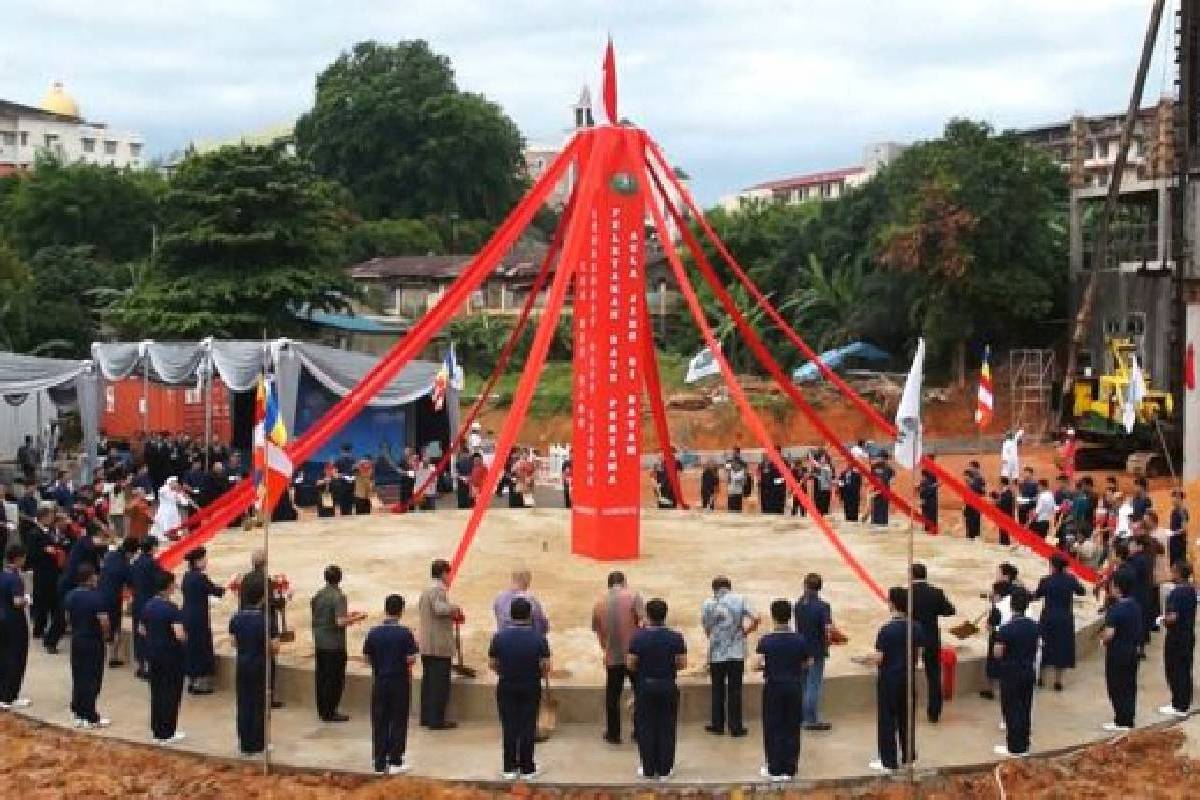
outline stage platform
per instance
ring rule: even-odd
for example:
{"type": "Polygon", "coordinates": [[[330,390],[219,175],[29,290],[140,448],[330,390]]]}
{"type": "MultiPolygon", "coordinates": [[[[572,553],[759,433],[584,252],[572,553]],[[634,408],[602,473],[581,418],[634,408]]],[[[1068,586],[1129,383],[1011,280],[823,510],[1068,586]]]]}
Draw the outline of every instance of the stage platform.
{"type": "MultiPolygon", "coordinates": [[[[466,663],[479,671],[476,680],[455,680],[450,716],[463,721],[494,719],[494,677],[486,668],[486,648],[494,629],[491,601],[507,584],[512,568],[527,566],[534,574],[533,589],[548,611],[554,671],[552,683],[563,723],[597,723],[603,715],[603,667],[599,648],[590,629],[591,608],[612,568],[624,569],[632,586],[648,598],[659,595],[670,603],[669,623],[685,632],[691,664],[681,679],[681,719],[696,722],[708,716],[709,700],[704,665],[706,646],[698,617],[713,576],[725,573],[765,618],[771,599],[796,599],[808,571],[822,574],[837,625],[851,638],[849,644],[834,649],[826,669],[825,706],[864,711],[873,706],[874,671],[851,662],[851,657],[868,653],[887,610],[851,573],[817,529],[802,518],[716,512],[646,510],[643,522],[643,556],[629,562],[603,563],[570,554],[568,512],[558,508],[490,510],[450,596],[464,608],[468,620],[462,631],[466,663]]],[[[414,625],[416,597],[427,584],[431,559],[450,556],[467,521],[467,511],[443,510],[430,513],[314,519],[272,526],[272,572],[286,574],[296,592],[286,620],[297,636],[280,653],[279,692],[290,704],[313,705],[313,685],[309,598],[322,584],[323,567],[334,562],[342,567],[351,609],[368,611],[372,618],[351,630],[346,705],[365,707],[371,686],[367,668],[358,656],[367,627],[380,619],[383,596],[397,591],[408,599],[414,625]]],[[[981,684],[985,634],[960,642],[944,631],[955,622],[976,617],[988,606],[980,596],[990,585],[998,562],[1013,561],[1030,587],[1048,569],[1040,557],[991,544],[916,533],[916,559],[927,564],[932,582],[944,588],[960,613],[943,626],[943,641],[958,651],[958,692],[974,692],[981,684]]],[[[906,524],[896,519],[888,530],[859,524],[836,524],[848,547],[884,587],[903,582],[906,524]]],[[[210,543],[210,574],[220,584],[248,567],[252,551],[262,546],[262,531],[229,530],[210,543]]],[[[213,624],[219,660],[218,685],[232,689],[231,648],[224,630],[237,601],[230,597],[213,603],[213,624]]],[[[1077,602],[1077,640],[1081,657],[1096,646],[1097,609],[1090,597],[1077,602]]],[[[747,716],[759,714],[758,676],[750,674],[746,694],[747,716]]]]}

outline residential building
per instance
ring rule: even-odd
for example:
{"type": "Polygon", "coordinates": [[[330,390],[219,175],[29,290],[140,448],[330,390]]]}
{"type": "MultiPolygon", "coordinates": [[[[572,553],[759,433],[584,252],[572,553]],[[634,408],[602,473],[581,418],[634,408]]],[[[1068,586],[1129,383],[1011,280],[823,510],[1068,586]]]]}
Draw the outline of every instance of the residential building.
{"type": "Polygon", "coordinates": [[[859,165],[765,181],[721,198],[720,205],[728,211],[735,212],[747,203],[764,202],[774,202],[794,204],[803,202],[831,200],[842,196],[850,189],[865,183],[904,149],[903,145],[893,142],[872,143],[864,148],[863,163],[859,165]]]}
{"type": "Polygon", "coordinates": [[[144,142],[140,134],[112,129],[103,123],[85,120],[78,104],[66,92],[61,82],[54,82],[38,108],[7,100],[0,100],[0,176],[30,169],[40,152],[48,152],[69,163],[79,162],[109,166],[138,168],[144,165],[144,142]]]}

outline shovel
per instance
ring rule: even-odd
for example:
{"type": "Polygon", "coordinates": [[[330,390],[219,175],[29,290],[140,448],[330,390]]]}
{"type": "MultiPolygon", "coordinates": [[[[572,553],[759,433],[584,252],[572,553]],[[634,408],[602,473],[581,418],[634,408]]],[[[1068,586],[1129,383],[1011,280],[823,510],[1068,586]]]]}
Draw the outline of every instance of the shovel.
{"type": "Polygon", "coordinates": [[[550,691],[549,677],[545,677],[544,682],[544,690],[538,714],[536,725],[535,741],[542,742],[548,740],[556,729],[557,721],[558,701],[550,691]]]}
{"type": "Polygon", "coordinates": [[[460,625],[456,622],[455,629],[456,661],[452,666],[453,673],[463,678],[469,679],[473,679],[477,677],[477,670],[464,664],[463,650],[462,646],[460,625]]]}
{"type": "Polygon", "coordinates": [[[987,615],[991,609],[987,609],[973,620],[966,620],[948,629],[950,633],[959,639],[967,639],[976,634],[980,631],[979,624],[987,615]]]}

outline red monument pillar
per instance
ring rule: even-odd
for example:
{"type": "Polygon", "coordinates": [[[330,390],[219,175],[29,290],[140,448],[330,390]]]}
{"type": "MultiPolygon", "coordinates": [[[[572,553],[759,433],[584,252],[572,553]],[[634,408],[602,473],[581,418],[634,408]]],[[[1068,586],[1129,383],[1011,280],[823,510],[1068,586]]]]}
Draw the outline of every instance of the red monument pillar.
{"type": "Polygon", "coordinates": [[[641,145],[637,130],[612,126],[594,129],[593,136],[600,137],[619,137],[621,141],[603,170],[603,181],[596,202],[575,211],[587,215],[578,221],[587,225],[588,241],[575,278],[574,329],[572,552],[600,559],[630,559],[639,556],[639,537],[641,478],[640,435],[643,337],[652,333],[641,329],[639,306],[644,289],[646,188],[639,185],[641,145]]]}

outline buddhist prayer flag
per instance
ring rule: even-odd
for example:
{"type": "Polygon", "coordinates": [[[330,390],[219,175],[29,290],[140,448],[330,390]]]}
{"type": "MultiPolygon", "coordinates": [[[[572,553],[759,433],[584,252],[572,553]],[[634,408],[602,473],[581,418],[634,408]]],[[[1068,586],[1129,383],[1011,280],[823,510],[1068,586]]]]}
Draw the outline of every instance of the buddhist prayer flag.
{"type": "Polygon", "coordinates": [[[609,124],[616,125],[618,121],[617,110],[617,84],[614,47],[611,38],[609,38],[605,53],[603,64],[603,89],[602,94],[605,113],[609,124]]]}
{"type": "Polygon", "coordinates": [[[463,387],[463,374],[456,361],[454,346],[452,341],[438,371],[435,375],[432,387],[431,398],[435,411],[441,411],[444,405],[448,389],[453,388],[460,391],[463,387]]]}
{"type": "Polygon", "coordinates": [[[281,414],[273,380],[262,375],[259,380],[255,404],[254,457],[255,479],[264,514],[270,514],[282,494],[288,487],[293,470],[293,465],[285,450],[288,436],[281,414]]]}
{"type": "Polygon", "coordinates": [[[980,372],[980,377],[977,395],[977,407],[975,413],[975,423],[982,430],[990,424],[994,413],[994,398],[992,376],[990,366],[990,345],[985,350],[980,372]]]}

